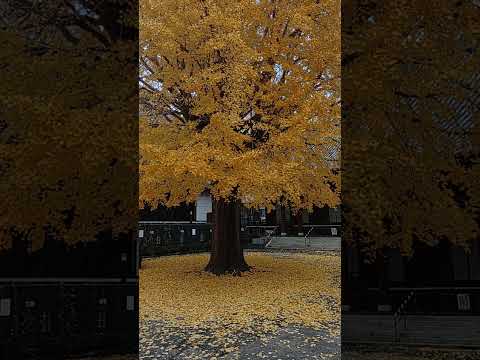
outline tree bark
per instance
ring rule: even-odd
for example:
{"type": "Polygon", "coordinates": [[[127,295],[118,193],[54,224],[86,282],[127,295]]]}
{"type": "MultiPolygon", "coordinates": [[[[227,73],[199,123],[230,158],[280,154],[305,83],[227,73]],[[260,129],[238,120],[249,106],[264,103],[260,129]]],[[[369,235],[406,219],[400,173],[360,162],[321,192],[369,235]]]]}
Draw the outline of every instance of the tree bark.
{"type": "Polygon", "coordinates": [[[214,201],[213,217],[214,215],[214,229],[210,260],[204,271],[213,273],[217,275],[229,273],[239,275],[244,271],[248,271],[250,268],[245,261],[240,240],[240,205],[238,201],[227,202],[224,198],[214,201]]]}

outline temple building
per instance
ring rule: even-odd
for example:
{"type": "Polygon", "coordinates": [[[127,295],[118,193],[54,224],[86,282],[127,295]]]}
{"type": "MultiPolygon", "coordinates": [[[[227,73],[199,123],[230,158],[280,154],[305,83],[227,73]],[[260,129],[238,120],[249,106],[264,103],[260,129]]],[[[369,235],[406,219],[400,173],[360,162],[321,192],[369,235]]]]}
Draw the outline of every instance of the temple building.
{"type": "MultiPolygon", "coordinates": [[[[266,227],[274,229],[277,236],[303,236],[312,226],[331,225],[339,225],[341,222],[340,208],[327,208],[329,207],[320,208],[316,207],[312,212],[302,211],[295,214],[287,207],[283,206],[277,206],[274,210],[267,212],[265,208],[253,209],[242,207],[241,212],[241,232],[246,231],[247,227],[256,228],[266,227]]],[[[195,221],[209,223],[212,210],[212,200],[208,193],[203,193],[198,196],[195,206],[195,221]]]]}
{"type": "MultiPolygon", "coordinates": [[[[198,196],[194,204],[185,204],[172,208],[161,206],[155,209],[141,209],[138,233],[138,237],[142,245],[142,252],[145,256],[149,256],[179,252],[208,251],[212,239],[214,222],[212,197],[205,191],[198,196]]],[[[263,246],[273,237],[309,238],[320,237],[334,237],[339,239],[341,228],[341,217],[340,208],[316,207],[311,212],[303,211],[295,213],[287,207],[278,206],[269,212],[264,208],[254,209],[241,206],[240,212],[240,239],[244,248],[263,246]]]]}

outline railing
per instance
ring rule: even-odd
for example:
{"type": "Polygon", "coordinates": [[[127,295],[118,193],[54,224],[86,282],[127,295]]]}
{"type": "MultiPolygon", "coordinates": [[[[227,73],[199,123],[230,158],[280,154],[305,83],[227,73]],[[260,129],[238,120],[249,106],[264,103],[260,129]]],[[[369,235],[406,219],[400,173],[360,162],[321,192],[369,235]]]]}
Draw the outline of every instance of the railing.
{"type": "Polygon", "coordinates": [[[309,246],[311,245],[309,241],[308,242],[308,237],[314,228],[312,225],[308,231],[305,236],[305,247],[309,246]]]}
{"type": "MultiPolygon", "coordinates": [[[[275,225],[248,225],[243,227],[244,236],[251,240],[256,238],[265,239],[263,246],[267,246],[271,241],[273,236],[278,233],[279,226],[275,225]]],[[[309,246],[310,237],[315,236],[329,237],[330,236],[340,236],[341,230],[341,224],[327,225],[309,225],[302,225],[301,227],[307,230],[305,235],[303,235],[305,242],[305,247],[309,246]]],[[[291,232],[296,229],[298,229],[298,226],[291,225],[291,232]]]]}
{"type": "MultiPolygon", "coordinates": [[[[140,254],[145,257],[163,255],[175,253],[208,251],[213,236],[212,231],[212,224],[201,222],[193,222],[179,221],[175,222],[149,221],[141,221],[139,224],[139,242],[140,254]]],[[[275,225],[247,225],[242,227],[241,236],[244,243],[250,243],[252,239],[257,238],[264,239],[263,244],[255,244],[263,247],[267,245],[271,242],[273,236],[278,233],[279,226],[275,225]]],[[[304,228],[309,228],[305,237],[306,245],[309,236],[313,235],[322,236],[339,236],[341,225],[303,225],[304,228]]]]}
{"type": "Polygon", "coordinates": [[[383,293],[386,295],[385,304],[391,304],[393,311],[387,312],[391,315],[395,315],[399,319],[405,315],[446,315],[469,314],[480,315],[480,286],[475,286],[455,286],[393,287],[389,288],[385,293],[376,288],[371,288],[355,291],[354,299],[350,304],[353,312],[362,313],[369,313],[376,312],[376,306],[383,293]]]}
{"type": "Polygon", "coordinates": [[[409,314],[429,314],[433,315],[440,314],[480,314],[480,287],[472,286],[457,287],[455,286],[440,286],[436,287],[424,287],[406,288],[396,287],[389,290],[394,301],[399,298],[403,300],[395,303],[398,307],[398,316],[409,314]]]}
{"type": "Polygon", "coordinates": [[[272,236],[278,231],[278,226],[262,225],[248,225],[243,228],[246,230],[247,235],[250,239],[253,238],[265,238],[264,242],[261,246],[268,246],[272,240],[272,236]]]}
{"type": "Polygon", "coordinates": [[[377,313],[379,301],[387,305],[391,305],[392,311],[381,311],[383,313],[395,316],[399,325],[402,318],[408,315],[480,315],[480,286],[475,284],[462,286],[449,286],[445,284],[441,286],[405,287],[396,286],[383,291],[375,287],[360,289],[354,291],[350,294],[346,294],[345,296],[352,299],[348,303],[351,313],[377,313]]]}
{"type": "Polygon", "coordinates": [[[303,225],[302,228],[306,228],[309,229],[308,234],[310,236],[330,236],[334,237],[341,236],[341,231],[342,227],[341,224],[336,224],[318,225],[306,224],[308,225],[303,225]]]}
{"type": "Polygon", "coordinates": [[[456,287],[440,286],[438,287],[397,288],[390,289],[393,300],[404,294],[402,299],[393,315],[395,340],[397,342],[401,341],[400,325],[403,324],[402,328],[404,331],[408,329],[407,320],[408,316],[415,315],[448,315],[452,316],[473,315],[480,315],[480,287],[456,287]]]}
{"type": "MultiPolygon", "coordinates": [[[[395,341],[399,341],[400,339],[399,328],[399,324],[401,320],[402,315],[404,314],[410,302],[414,297],[415,296],[415,292],[414,291],[410,291],[408,295],[404,297],[397,309],[394,313],[393,317],[394,321],[394,327],[395,341]]],[[[404,323],[404,328],[406,328],[406,323],[404,323]]],[[[406,319],[403,320],[406,321],[406,319]]]]}
{"type": "Polygon", "coordinates": [[[128,279],[0,279],[0,354],[8,354],[7,358],[17,358],[25,355],[46,356],[57,359],[60,354],[81,354],[87,352],[112,353],[123,352],[135,353],[138,346],[138,284],[136,278],[128,279]]]}

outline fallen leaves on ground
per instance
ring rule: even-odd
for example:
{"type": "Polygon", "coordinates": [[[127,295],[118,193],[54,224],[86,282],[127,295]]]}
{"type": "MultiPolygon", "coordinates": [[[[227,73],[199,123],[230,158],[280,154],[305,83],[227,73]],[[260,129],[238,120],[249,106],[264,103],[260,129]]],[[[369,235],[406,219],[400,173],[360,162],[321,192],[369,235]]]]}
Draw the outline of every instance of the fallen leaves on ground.
{"type": "MultiPolygon", "coordinates": [[[[224,348],[227,353],[236,350],[234,336],[238,333],[251,333],[262,339],[289,325],[296,325],[316,329],[325,329],[335,336],[340,336],[340,256],[329,254],[293,254],[278,256],[271,253],[256,253],[246,253],[246,261],[253,267],[252,271],[241,276],[218,276],[202,271],[208,261],[208,254],[173,256],[145,260],[140,271],[140,316],[142,320],[161,320],[173,326],[203,329],[208,328],[220,342],[225,344],[224,348]]],[[[202,332],[192,331],[189,342],[193,345],[202,341],[202,332]]]]}

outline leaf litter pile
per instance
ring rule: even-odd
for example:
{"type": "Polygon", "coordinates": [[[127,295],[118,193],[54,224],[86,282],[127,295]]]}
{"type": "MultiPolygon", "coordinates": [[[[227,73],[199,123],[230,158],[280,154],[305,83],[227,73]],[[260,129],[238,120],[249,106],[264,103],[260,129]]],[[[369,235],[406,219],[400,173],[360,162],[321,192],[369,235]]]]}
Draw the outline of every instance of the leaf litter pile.
{"type": "MultiPolygon", "coordinates": [[[[277,254],[256,252],[246,254],[246,262],[253,267],[251,272],[243,273],[241,277],[228,275],[218,276],[204,272],[203,268],[208,261],[208,254],[202,254],[164,257],[145,260],[140,271],[140,314],[142,330],[141,342],[152,342],[145,337],[145,323],[155,321],[166,329],[185,329],[183,346],[193,348],[207,341],[218,345],[224,354],[235,352],[243,344],[239,342],[239,334],[250,335],[265,343],[273,335],[282,330],[296,328],[316,329],[328,334],[329,338],[340,338],[340,256],[336,254],[277,254]]],[[[313,337],[304,341],[313,347],[319,339],[313,337]]],[[[274,357],[265,353],[265,358],[274,357]]],[[[217,359],[213,356],[206,358],[217,359]]]]}

